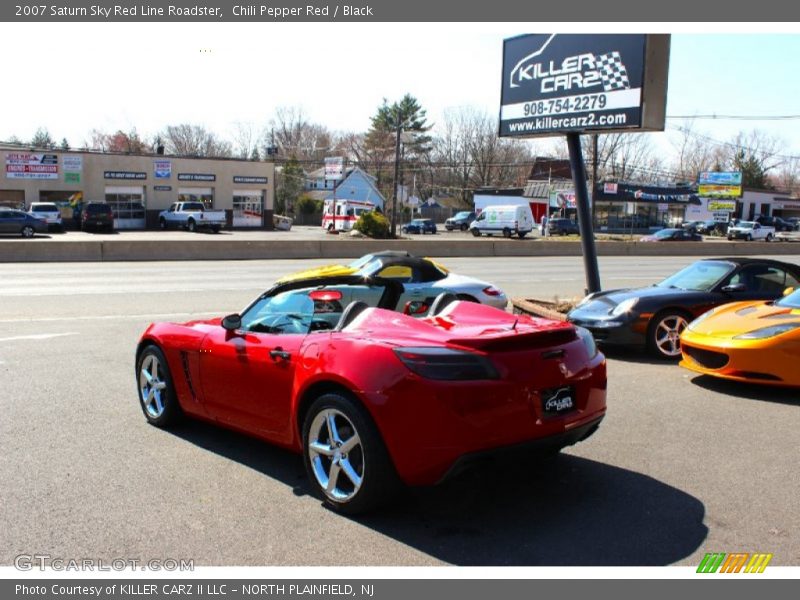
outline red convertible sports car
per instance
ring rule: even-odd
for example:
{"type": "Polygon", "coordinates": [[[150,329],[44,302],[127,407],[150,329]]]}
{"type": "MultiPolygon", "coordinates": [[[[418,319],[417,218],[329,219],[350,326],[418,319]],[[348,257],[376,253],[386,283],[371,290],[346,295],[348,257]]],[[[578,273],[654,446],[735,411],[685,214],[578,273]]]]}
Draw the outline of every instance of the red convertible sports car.
{"type": "Polygon", "coordinates": [[[437,298],[427,316],[420,320],[393,310],[402,293],[402,285],[388,280],[331,277],[289,282],[272,288],[239,314],[182,324],[159,323],[148,326],[136,349],[136,376],[139,398],[146,420],[163,428],[185,415],[211,421],[302,453],[312,487],[333,509],[352,514],[370,509],[388,496],[396,484],[432,485],[475,461],[488,459],[505,451],[556,451],[586,438],[596,430],[606,411],[606,363],[587,330],[565,323],[520,316],[444,294],[437,298]],[[343,308],[341,301],[348,285],[374,287],[375,306],[354,301],[343,308]]]}

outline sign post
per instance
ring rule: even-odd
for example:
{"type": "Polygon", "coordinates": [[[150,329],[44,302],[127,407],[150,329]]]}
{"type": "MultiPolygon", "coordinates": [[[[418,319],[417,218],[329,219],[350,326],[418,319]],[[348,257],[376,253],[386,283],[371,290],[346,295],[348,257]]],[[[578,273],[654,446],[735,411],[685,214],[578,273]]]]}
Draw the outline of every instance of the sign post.
{"type": "Polygon", "coordinates": [[[499,136],[509,137],[536,137],[558,135],[566,136],[574,185],[588,293],[600,291],[601,287],[585,168],[580,139],[580,134],[664,130],[670,35],[532,34],[504,40],[499,136]]]}

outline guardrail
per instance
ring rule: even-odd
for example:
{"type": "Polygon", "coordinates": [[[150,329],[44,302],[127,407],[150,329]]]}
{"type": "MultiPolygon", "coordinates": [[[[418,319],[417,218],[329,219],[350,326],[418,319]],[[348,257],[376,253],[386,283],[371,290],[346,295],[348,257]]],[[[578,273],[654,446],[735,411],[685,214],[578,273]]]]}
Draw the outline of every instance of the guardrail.
{"type": "MultiPolygon", "coordinates": [[[[355,258],[370,252],[385,250],[406,250],[420,256],[450,257],[581,256],[581,247],[579,243],[524,240],[263,240],[216,240],[210,241],[196,240],[108,240],[81,242],[22,240],[0,240],[0,262],[158,261],[167,260],[236,260],[261,259],[355,258]]],[[[800,244],[755,242],[702,243],[698,242],[663,243],[616,242],[598,241],[597,248],[599,256],[685,256],[800,255],[800,244]]]]}

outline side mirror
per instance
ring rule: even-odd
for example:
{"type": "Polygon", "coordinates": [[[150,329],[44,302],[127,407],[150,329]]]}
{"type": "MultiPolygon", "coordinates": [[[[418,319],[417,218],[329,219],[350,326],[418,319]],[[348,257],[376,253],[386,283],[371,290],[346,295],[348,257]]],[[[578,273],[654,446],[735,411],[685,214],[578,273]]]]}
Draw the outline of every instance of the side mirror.
{"type": "Polygon", "coordinates": [[[240,315],[235,313],[226,316],[221,320],[221,325],[225,330],[230,331],[234,331],[241,328],[242,322],[240,315]]]}
{"type": "Polygon", "coordinates": [[[425,314],[428,310],[428,306],[425,302],[421,301],[410,301],[405,304],[403,311],[404,315],[414,315],[425,314]]]}
{"type": "Polygon", "coordinates": [[[793,293],[794,292],[794,288],[792,287],[787,287],[783,292],[782,296],[787,296],[793,293]]]}
{"type": "Polygon", "coordinates": [[[733,284],[727,285],[720,290],[727,293],[734,292],[743,292],[747,290],[746,284],[742,283],[737,283],[733,284]]]}

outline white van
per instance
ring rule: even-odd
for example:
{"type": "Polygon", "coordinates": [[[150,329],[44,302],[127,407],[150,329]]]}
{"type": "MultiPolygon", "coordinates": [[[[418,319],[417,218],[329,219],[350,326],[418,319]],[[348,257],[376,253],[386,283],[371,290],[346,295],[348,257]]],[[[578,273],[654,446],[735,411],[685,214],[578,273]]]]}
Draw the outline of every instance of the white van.
{"type": "Polygon", "coordinates": [[[526,205],[507,205],[487,206],[471,224],[470,229],[474,236],[501,234],[506,238],[516,234],[520,239],[533,230],[535,225],[530,206],[526,205]]]}

